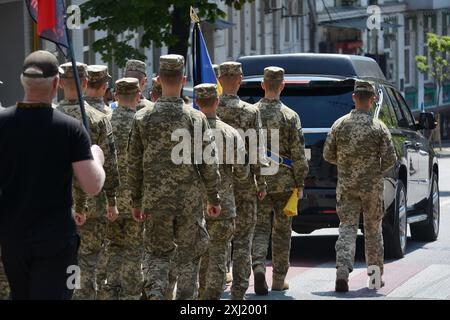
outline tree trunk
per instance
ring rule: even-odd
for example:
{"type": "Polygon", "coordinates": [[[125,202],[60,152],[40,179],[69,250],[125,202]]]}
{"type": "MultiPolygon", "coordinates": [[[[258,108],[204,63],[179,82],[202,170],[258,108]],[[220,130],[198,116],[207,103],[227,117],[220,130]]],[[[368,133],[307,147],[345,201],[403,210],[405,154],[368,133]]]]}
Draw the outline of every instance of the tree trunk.
{"type": "Polygon", "coordinates": [[[184,56],[186,59],[188,49],[190,33],[190,21],[189,8],[177,7],[175,5],[172,15],[172,34],[176,37],[178,41],[174,44],[169,46],[168,50],[169,54],[176,54],[184,56]]]}

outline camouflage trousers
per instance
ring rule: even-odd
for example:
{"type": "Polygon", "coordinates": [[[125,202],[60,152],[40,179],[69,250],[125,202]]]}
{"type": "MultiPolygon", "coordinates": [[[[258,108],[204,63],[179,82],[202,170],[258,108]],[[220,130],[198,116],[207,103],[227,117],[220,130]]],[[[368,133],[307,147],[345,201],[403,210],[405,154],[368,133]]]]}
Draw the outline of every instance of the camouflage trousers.
{"type": "Polygon", "coordinates": [[[106,261],[105,267],[106,273],[106,282],[99,285],[98,299],[105,300],[138,300],[141,295],[143,287],[143,275],[141,266],[142,260],[143,234],[144,225],[130,218],[125,218],[112,222],[108,222],[107,229],[105,253],[106,261]]]}
{"type": "Polygon", "coordinates": [[[284,213],[283,210],[292,194],[292,192],[287,193],[277,193],[267,195],[263,201],[259,203],[257,221],[253,241],[252,256],[253,270],[259,269],[265,272],[266,268],[266,258],[268,253],[268,249],[271,233],[272,235],[272,252],[273,278],[282,281],[285,279],[289,268],[289,261],[291,244],[292,224],[292,218],[287,217],[284,213]]]}
{"type": "Polygon", "coordinates": [[[10,296],[10,294],[9,283],[3,266],[3,262],[1,260],[1,250],[0,252],[0,300],[8,300],[10,296]]]}
{"type": "Polygon", "coordinates": [[[256,194],[247,192],[241,190],[235,192],[236,211],[237,215],[235,222],[236,224],[233,240],[232,267],[233,281],[231,289],[231,295],[233,299],[243,299],[249,286],[249,280],[251,273],[251,268],[252,264],[251,259],[252,242],[257,218],[257,199],[256,194]]]}
{"type": "Polygon", "coordinates": [[[104,255],[104,245],[106,233],[106,226],[107,222],[106,218],[102,217],[100,218],[88,218],[86,222],[83,226],[79,227],[79,231],[81,242],[79,253],[79,260],[81,272],[81,289],[75,290],[74,299],[79,300],[93,300],[97,299],[98,283],[104,280],[106,276],[104,275],[105,269],[100,267],[102,259],[103,261],[102,255],[104,255]]]}
{"type": "Polygon", "coordinates": [[[200,258],[208,248],[209,237],[204,225],[202,201],[196,201],[190,198],[181,210],[174,203],[158,204],[161,208],[147,211],[145,246],[146,250],[144,259],[145,281],[144,293],[149,300],[161,300],[165,298],[169,284],[169,273],[172,261],[176,263],[177,285],[176,300],[194,300],[197,289],[199,265],[200,258]]]}
{"type": "Polygon", "coordinates": [[[377,265],[383,273],[384,255],[384,250],[382,232],[383,204],[383,198],[382,191],[375,191],[371,193],[367,193],[356,191],[346,191],[337,195],[337,213],[340,219],[339,236],[336,246],[337,263],[337,267],[347,267],[350,272],[353,270],[356,246],[356,240],[361,211],[363,213],[364,225],[365,247],[365,252],[366,262],[368,266],[377,265]]]}
{"type": "Polygon", "coordinates": [[[207,253],[201,258],[199,281],[199,297],[203,300],[219,300],[223,292],[226,278],[227,268],[228,249],[234,233],[235,225],[234,219],[226,219],[222,220],[207,220],[206,225],[210,238],[210,242],[207,253]]]}

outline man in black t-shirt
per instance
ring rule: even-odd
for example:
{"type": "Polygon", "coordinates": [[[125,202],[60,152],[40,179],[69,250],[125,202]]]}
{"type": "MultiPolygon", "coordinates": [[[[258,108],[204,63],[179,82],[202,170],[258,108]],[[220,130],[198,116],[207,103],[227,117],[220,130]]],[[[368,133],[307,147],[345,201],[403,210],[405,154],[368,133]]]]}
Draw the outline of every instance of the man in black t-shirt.
{"type": "Polygon", "coordinates": [[[98,146],[90,146],[89,136],[80,122],[53,109],[51,103],[56,94],[59,82],[57,58],[47,51],[37,51],[28,56],[25,60],[21,79],[25,94],[24,102],[0,112],[0,244],[2,252],[2,258],[10,286],[12,299],[70,299],[78,277],[77,254],[79,240],[71,210],[72,200],[71,192],[73,173],[85,192],[92,195],[98,194],[101,190],[105,179],[105,174],[102,166],[104,161],[103,152],[98,146]]]}

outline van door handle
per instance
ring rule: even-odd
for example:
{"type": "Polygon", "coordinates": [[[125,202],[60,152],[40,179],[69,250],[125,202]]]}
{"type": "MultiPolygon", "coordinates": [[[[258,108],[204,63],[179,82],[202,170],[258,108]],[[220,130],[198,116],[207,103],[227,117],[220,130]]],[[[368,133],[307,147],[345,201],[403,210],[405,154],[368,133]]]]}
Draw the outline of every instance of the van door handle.
{"type": "Polygon", "coordinates": [[[416,143],[415,146],[416,149],[421,149],[423,146],[423,144],[421,143],[416,143]]]}
{"type": "Polygon", "coordinates": [[[404,147],[411,147],[412,146],[412,142],[410,141],[404,141],[403,144],[404,147]]]}

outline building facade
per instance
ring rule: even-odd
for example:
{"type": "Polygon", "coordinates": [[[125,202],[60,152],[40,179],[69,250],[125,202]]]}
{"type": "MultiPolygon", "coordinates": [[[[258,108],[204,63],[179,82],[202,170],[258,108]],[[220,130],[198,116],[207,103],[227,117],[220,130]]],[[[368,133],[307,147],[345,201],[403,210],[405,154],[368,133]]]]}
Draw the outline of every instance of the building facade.
{"type": "MultiPolygon", "coordinates": [[[[450,140],[450,83],[445,83],[438,103],[435,86],[432,78],[417,71],[415,60],[416,55],[427,55],[426,34],[432,32],[441,35],[450,35],[450,0],[256,0],[243,6],[242,10],[238,11],[225,6],[224,2],[219,0],[211,0],[227,13],[227,18],[213,23],[202,22],[202,28],[213,63],[220,63],[248,55],[307,52],[337,53],[367,55],[376,59],[385,73],[388,80],[397,86],[403,93],[412,109],[417,113],[424,109],[439,113],[443,139],[450,140]],[[380,27],[368,28],[368,18],[379,12],[380,27]],[[369,11],[368,6],[378,5],[379,11],[369,11]]],[[[34,49],[43,48],[57,52],[54,46],[50,43],[36,39],[33,26],[23,0],[0,0],[0,35],[6,50],[0,51],[0,78],[5,84],[0,86],[0,100],[5,105],[13,104],[22,95],[18,74],[24,57],[34,49]]],[[[88,26],[89,21],[79,29],[72,32],[76,58],[88,64],[103,64],[100,55],[95,53],[91,48],[94,41],[105,36],[107,32],[90,30],[88,26]]],[[[167,47],[160,48],[152,47],[139,50],[147,56],[148,74],[155,74],[158,70],[159,56],[168,52],[167,47]]],[[[112,79],[119,79],[124,73],[113,62],[109,64],[112,79]]],[[[136,32],[129,44],[139,49],[140,33],[136,32]]],[[[187,60],[187,74],[190,79],[192,67],[189,49],[187,60]]],[[[73,0],[66,3],[78,5],[87,0],[73,0]]]]}

